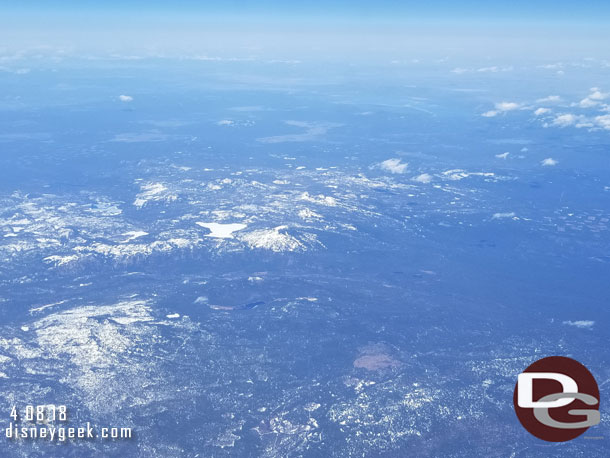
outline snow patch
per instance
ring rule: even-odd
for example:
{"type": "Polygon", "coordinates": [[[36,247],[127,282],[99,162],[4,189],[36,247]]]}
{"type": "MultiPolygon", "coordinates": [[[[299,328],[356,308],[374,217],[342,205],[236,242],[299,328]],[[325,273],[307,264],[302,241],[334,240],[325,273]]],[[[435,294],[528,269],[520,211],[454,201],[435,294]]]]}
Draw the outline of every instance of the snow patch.
{"type": "Polygon", "coordinates": [[[148,233],[143,231],[130,231],[123,234],[123,235],[128,237],[120,243],[127,243],[138,238],[143,236],[148,235],[148,233]]]}
{"type": "Polygon", "coordinates": [[[138,208],[142,208],[150,201],[164,201],[168,202],[177,200],[177,196],[169,192],[167,187],[161,183],[148,183],[140,185],[141,192],[136,195],[136,198],[132,204],[138,208]]]}
{"type": "Polygon", "coordinates": [[[212,232],[205,235],[206,237],[219,238],[234,238],[233,232],[239,231],[244,229],[248,226],[246,224],[238,223],[220,224],[222,223],[214,223],[196,222],[197,225],[208,229],[212,232]]]}
{"type": "Polygon", "coordinates": [[[302,251],[306,249],[306,246],[300,241],[286,232],[289,226],[278,226],[272,229],[254,231],[243,235],[241,239],[248,244],[250,248],[266,249],[275,252],[298,251],[302,251]]]}
{"type": "Polygon", "coordinates": [[[65,256],[53,255],[44,258],[44,261],[51,264],[54,264],[55,267],[57,267],[73,263],[79,259],[79,255],[69,255],[65,256]]]}

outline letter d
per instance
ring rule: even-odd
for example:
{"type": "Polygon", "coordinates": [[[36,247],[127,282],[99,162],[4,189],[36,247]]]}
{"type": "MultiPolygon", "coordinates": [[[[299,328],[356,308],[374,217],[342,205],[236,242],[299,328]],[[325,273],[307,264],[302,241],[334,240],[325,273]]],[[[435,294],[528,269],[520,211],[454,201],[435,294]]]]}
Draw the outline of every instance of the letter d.
{"type": "Polygon", "coordinates": [[[574,398],[569,397],[550,401],[543,401],[533,402],[533,379],[545,379],[558,381],[562,386],[562,393],[578,393],[578,387],[576,381],[570,377],[564,374],[548,372],[526,372],[518,375],[518,405],[522,408],[555,408],[565,406],[573,402],[574,398]]]}

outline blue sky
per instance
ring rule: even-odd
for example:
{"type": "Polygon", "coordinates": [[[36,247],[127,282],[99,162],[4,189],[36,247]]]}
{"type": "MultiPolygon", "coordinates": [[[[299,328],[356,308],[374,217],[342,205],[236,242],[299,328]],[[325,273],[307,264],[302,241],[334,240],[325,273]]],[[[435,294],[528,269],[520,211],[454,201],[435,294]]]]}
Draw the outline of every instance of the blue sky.
{"type": "Polygon", "coordinates": [[[441,56],[455,51],[475,55],[529,53],[542,57],[564,50],[575,55],[603,57],[610,48],[606,30],[610,24],[610,1],[583,2],[539,0],[485,1],[477,0],[453,1],[446,0],[416,1],[400,0],[352,1],[342,0],[291,2],[274,0],[210,1],[177,0],[81,1],[0,0],[0,48],[15,50],[23,48],[54,48],[79,52],[117,52],[174,54],[195,53],[243,56],[254,53],[283,57],[299,57],[323,54],[359,56],[408,52],[441,56]]]}
{"type": "Polygon", "coordinates": [[[38,12],[46,14],[54,12],[60,14],[71,13],[92,14],[120,12],[126,14],[160,14],[174,16],[210,15],[247,16],[257,15],[288,20],[306,17],[351,18],[366,20],[371,18],[392,20],[419,19],[469,21],[490,20],[501,23],[518,21],[537,22],[568,22],[607,23],[610,3],[606,1],[597,0],[582,2],[559,0],[514,0],[510,1],[476,0],[429,0],[425,1],[399,0],[311,0],[304,2],[273,0],[227,0],[215,1],[175,0],[171,1],[149,0],[104,1],[94,0],[57,0],[53,1],[35,0],[2,0],[1,4],[4,11],[20,15],[25,18],[38,12]]]}

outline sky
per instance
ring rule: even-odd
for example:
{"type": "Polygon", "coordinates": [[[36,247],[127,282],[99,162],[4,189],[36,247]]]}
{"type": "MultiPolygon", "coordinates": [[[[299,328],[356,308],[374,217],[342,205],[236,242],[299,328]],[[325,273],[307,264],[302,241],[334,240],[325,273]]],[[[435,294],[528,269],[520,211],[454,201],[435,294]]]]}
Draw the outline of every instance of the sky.
{"type": "Polygon", "coordinates": [[[144,13],[170,15],[191,15],[195,14],[226,15],[252,15],[277,16],[285,20],[290,18],[297,19],[306,16],[315,16],[365,18],[372,17],[390,19],[419,18],[468,20],[491,19],[499,22],[521,20],[530,21],[568,21],[581,20],[585,22],[607,22],[610,6],[607,1],[597,0],[578,2],[571,0],[513,0],[509,1],[479,0],[429,0],[425,1],[401,0],[310,0],[306,2],[290,2],[279,0],[220,0],[216,1],[196,0],[124,0],[109,0],[101,2],[97,0],[2,0],[1,4],[4,11],[26,15],[38,12],[46,14],[54,12],[63,14],[67,12],[82,13],[118,12],[128,14],[140,14],[144,13]]]}
{"type": "Polygon", "coordinates": [[[403,0],[339,0],[292,2],[274,0],[210,1],[177,0],[81,1],[0,0],[0,49],[15,51],[27,49],[43,49],[74,53],[127,53],[149,55],[179,56],[193,53],[241,57],[255,54],[281,58],[326,56],[369,57],[381,54],[385,57],[401,53],[441,55],[454,53],[468,55],[517,55],[525,53],[541,58],[549,54],[572,53],[581,57],[604,57],[610,41],[606,32],[610,21],[610,1],[585,2],[538,0],[487,1],[475,0],[452,1],[446,0],[415,1],[403,0]]]}

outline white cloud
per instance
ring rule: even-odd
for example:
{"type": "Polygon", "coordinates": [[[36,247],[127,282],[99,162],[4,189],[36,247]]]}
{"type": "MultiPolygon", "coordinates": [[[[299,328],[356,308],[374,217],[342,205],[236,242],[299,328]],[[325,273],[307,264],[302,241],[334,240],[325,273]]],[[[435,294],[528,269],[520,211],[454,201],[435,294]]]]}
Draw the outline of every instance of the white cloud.
{"type": "Polygon", "coordinates": [[[495,104],[496,109],[500,111],[510,111],[518,109],[520,106],[520,104],[513,102],[501,102],[495,104]]]}
{"type": "Polygon", "coordinates": [[[540,116],[551,112],[552,111],[548,108],[546,108],[540,107],[534,111],[534,113],[536,116],[540,116]]]}
{"type": "Polygon", "coordinates": [[[380,168],[388,171],[395,174],[401,174],[405,172],[408,166],[408,163],[402,163],[400,159],[393,158],[395,159],[389,159],[382,162],[379,165],[380,168]]]}
{"type": "Polygon", "coordinates": [[[594,119],[597,125],[602,128],[606,130],[610,130],[610,115],[599,115],[601,116],[596,116],[594,119]]]}
{"type": "Polygon", "coordinates": [[[543,166],[554,166],[558,164],[558,163],[559,162],[552,158],[547,158],[543,160],[542,159],[541,164],[543,166]]]}
{"type": "Polygon", "coordinates": [[[557,63],[541,65],[538,66],[538,68],[550,69],[554,69],[563,68],[564,66],[565,65],[561,62],[557,62],[557,63]]]}
{"type": "Polygon", "coordinates": [[[422,183],[429,183],[431,182],[433,178],[430,174],[426,173],[423,173],[413,178],[413,182],[414,181],[422,183]]]}
{"type": "Polygon", "coordinates": [[[604,100],[610,96],[610,93],[603,93],[597,88],[591,88],[591,93],[588,97],[589,99],[596,100],[604,100]]]}
{"type": "Polygon", "coordinates": [[[513,66],[502,66],[504,67],[496,66],[487,66],[489,67],[473,68],[469,68],[457,67],[450,71],[453,73],[459,74],[475,72],[482,73],[490,73],[507,72],[515,70],[513,66]]]}
{"type": "Polygon", "coordinates": [[[133,97],[128,95],[119,95],[119,100],[122,102],[131,102],[133,101],[133,97]]]}
{"type": "Polygon", "coordinates": [[[552,122],[553,125],[560,127],[566,127],[575,124],[579,118],[576,115],[567,113],[569,114],[566,114],[558,115],[552,122]]]}
{"type": "Polygon", "coordinates": [[[555,117],[549,124],[545,122],[544,127],[554,126],[563,128],[571,126],[578,128],[585,128],[610,130],[610,116],[606,115],[600,115],[593,117],[582,115],[578,115],[570,113],[565,113],[555,117]]]}
{"type": "Polygon", "coordinates": [[[590,89],[590,93],[587,97],[583,99],[577,104],[573,104],[573,106],[578,106],[582,108],[590,108],[601,104],[601,102],[609,97],[610,93],[605,93],[600,91],[598,87],[594,87],[590,89]]]}
{"type": "Polygon", "coordinates": [[[234,121],[224,119],[226,120],[221,120],[217,122],[217,125],[222,126],[229,126],[234,125],[234,121]]]}
{"type": "Polygon", "coordinates": [[[477,72],[488,73],[492,73],[503,72],[512,71],[514,67],[510,66],[502,67],[495,66],[492,66],[488,67],[484,67],[477,69],[477,72]]]}
{"type": "Polygon", "coordinates": [[[503,153],[495,155],[496,158],[503,159],[507,159],[510,153],[508,152],[504,152],[506,153],[503,153]]]}
{"type": "Polygon", "coordinates": [[[493,214],[492,219],[506,219],[508,218],[517,219],[516,214],[513,212],[503,212],[501,213],[497,213],[493,214]]]}
{"type": "Polygon", "coordinates": [[[521,106],[520,104],[513,102],[507,102],[503,101],[505,102],[500,102],[495,104],[495,110],[491,110],[486,112],[481,115],[487,117],[492,117],[496,116],[501,113],[511,111],[518,110],[521,106]]]}
{"type": "Polygon", "coordinates": [[[552,95],[544,98],[538,99],[537,98],[537,102],[540,103],[556,103],[561,101],[561,97],[556,95],[552,95]]]}
{"type": "Polygon", "coordinates": [[[492,172],[468,172],[462,169],[453,169],[442,172],[443,176],[450,180],[457,181],[473,176],[488,178],[494,177],[496,175],[492,172]]]}
{"type": "Polygon", "coordinates": [[[577,105],[578,106],[582,108],[590,108],[600,104],[600,102],[592,99],[589,97],[586,98],[581,100],[577,105]]]}
{"type": "Polygon", "coordinates": [[[575,321],[564,321],[563,324],[566,325],[577,327],[583,329],[592,328],[595,323],[595,321],[587,320],[579,320],[575,321]]]}

